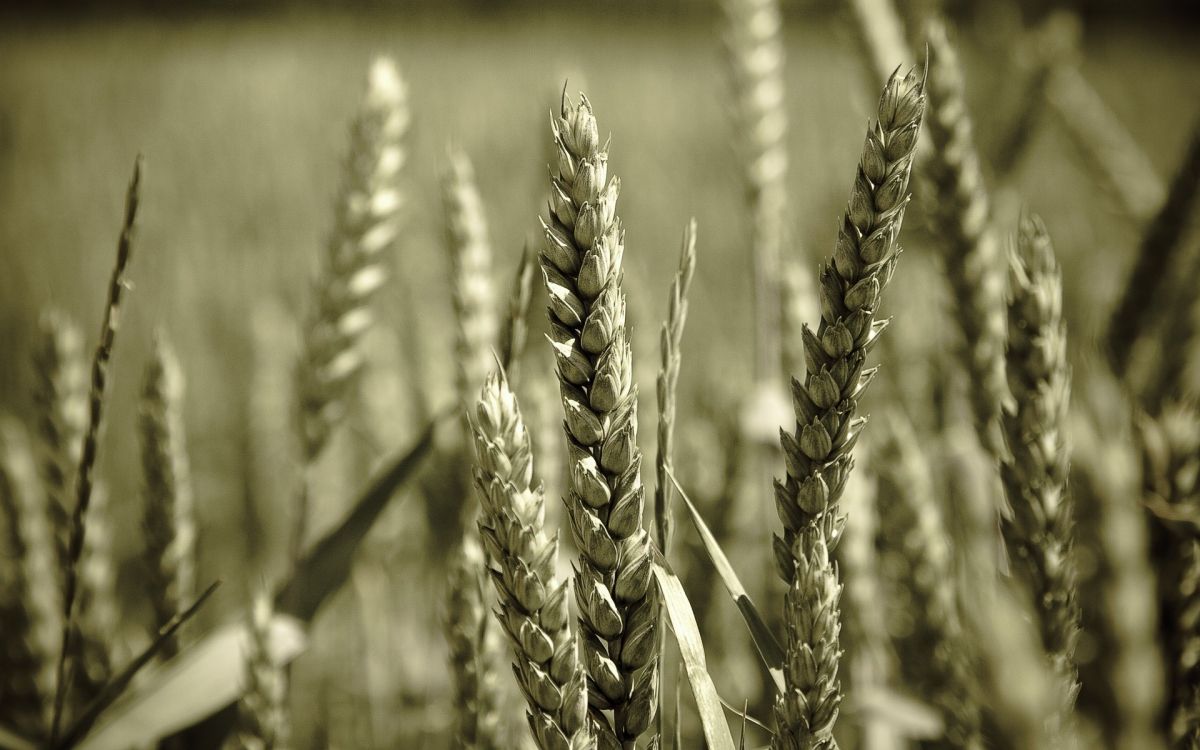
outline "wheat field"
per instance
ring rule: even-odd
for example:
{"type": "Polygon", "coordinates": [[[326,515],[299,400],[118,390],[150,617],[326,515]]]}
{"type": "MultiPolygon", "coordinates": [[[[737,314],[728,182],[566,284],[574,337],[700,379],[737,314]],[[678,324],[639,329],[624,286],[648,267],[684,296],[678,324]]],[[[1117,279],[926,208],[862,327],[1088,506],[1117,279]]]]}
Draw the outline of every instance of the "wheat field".
{"type": "Polygon", "coordinates": [[[718,0],[657,7],[284,9],[0,16],[0,388],[0,748],[419,747],[518,748],[1192,748],[1200,744],[1200,347],[1194,290],[1200,281],[1200,30],[1185,16],[892,0],[718,0]]]}

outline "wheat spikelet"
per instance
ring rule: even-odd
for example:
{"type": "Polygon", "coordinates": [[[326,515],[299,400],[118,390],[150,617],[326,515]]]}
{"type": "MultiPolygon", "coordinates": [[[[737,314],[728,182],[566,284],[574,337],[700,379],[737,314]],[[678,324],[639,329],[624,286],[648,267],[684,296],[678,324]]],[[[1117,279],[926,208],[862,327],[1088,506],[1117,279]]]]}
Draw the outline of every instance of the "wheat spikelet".
{"type": "Polygon", "coordinates": [[[458,747],[487,749],[500,747],[499,710],[501,703],[497,673],[499,649],[494,628],[489,626],[484,587],[485,558],[483,550],[473,534],[464,537],[458,552],[451,561],[445,611],[445,630],[448,643],[456,720],[455,738],[458,747]]]}
{"type": "Polygon", "coordinates": [[[1149,221],[1163,204],[1167,193],[1164,183],[1140,147],[1076,66],[1067,64],[1057,67],[1051,75],[1047,93],[1050,108],[1082,152],[1089,167],[1100,174],[1106,187],[1114,194],[1126,215],[1138,224],[1149,221]]]}
{"type": "Polygon", "coordinates": [[[1183,160],[1157,213],[1143,234],[1141,245],[1121,298],[1114,309],[1107,335],[1112,364],[1117,374],[1123,376],[1129,368],[1131,355],[1138,340],[1143,334],[1158,306],[1146,304],[1147,300],[1155,299],[1180,270],[1178,266],[1185,232],[1195,211],[1197,193],[1200,189],[1200,123],[1193,130],[1189,146],[1183,160]]]}
{"type": "Polygon", "coordinates": [[[980,440],[993,456],[1000,456],[1000,439],[996,422],[1006,394],[1004,368],[1004,267],[999,241],[990,224],[989,201],[972,135],[972,126],[964,98],[965,85],[957,54],[949,39],[944,24],[932,19],[926,27],[930,53],[929,80],[930,115],[925,120],[933,146],[928,161],[928,172],[937,188],[934,230],[942,242],[946,270],[955,300],[955,316],[961,328],[963,364],[971,380],[971,403],[980,440]]]}
{"type": "Polygon", "coordinates": [[[779,286],[786,217],[786,183],[788,163],[785,143],[787,127],[783,84],[784,50],[781,35],[782,23],[778,0],[722,0],[724,52],[731,89],[731,111],[737,150],[740,158],[746,195],[754,284],[756,378],[761,382],[776,382],[780,359],[778,333],[780,322],[780,299],[779,286]]]}
{"type": "Polygon", "coordinates": [[[335,206],[335,217],[315,291],[316,305],[304,333],[304,349],[298,375],[302,448],[306,464],[315,460],[346,413],[345,397],[365,360],[359,344],[366,330],[375,322],[369,303],[386,278],[383,257],[396,239],[403,200],[399,180],[407,159],[404,141],[410,122],[406,86],[392,60],[380,57],[371,65],[366,91],[351,127],[340,189],[335,206]]]}
{"type": "Polygon", "coordinates": [[[899,600],[905,621],[898,638],[901,648],[901,671],[906,681],[941,712],[945,725],[944,737],[932,746],[942,748],[983,748],[979,705],[975,702],[972,666],[963,628],[959,618],[951,549],[936,501],[929,467],[912,426],[897,415],[883,423],[872,464],[877,469],[879,481],[877,496],[882,563],[889,592],[899,600]]]}
{"type": "Polygon", "coordinates": [[[1003,413],[1002,424],[1009,455],[1001,461],[1001,475],[1012,516],[1002,519],[1002,534],[1016,574],[1032,592],[1043,645],[1066,692],[1058,709],[1064,721],[1071,710],[1078,687],[1074,655],[1080,617],[1076,593],[1076,573],[1072,554],[1073,516],[1066,485],[1070,458],[1066,438],[1070,377],[1066,356],[1066,335],[1061,306],[1061,274],[1046,230],[1037,216],[1022,219],[1015,253],[1012,259],[1007,371],[1014,404],[1003,413]]]}
{"type": "Polygon", "coordinates": [[[67,317],[55,312],[48,312],[41,317],[39,337],[34,353],[35,388],[33,398],[37,412],[39,465],[59,566],[65,568],[68,561],[71,507],[74,499],[71,493],[80,456],[88,413],[87,398],[87,378],[82,336],[78,329],[67,317]]]}
{"type": "Polygon", "coordinates": [[[515,388],[520,382],[520,360],[525,351],[528,335],[528,319],[532,301],[535,272],[535,252],[527,243],[513,280],[508,302],[507,320],[500,333],[499,351],[500,359],[509,381],[515,388]]]}
{"type": "Polygon", "coordinates": [[[868,353],[887,323],[873,318],[900,252],[897,242],[907,200],[909,176],[925,103],[923,74],[915,70],[903,76],[898,71],[887,81],[879,102],[877,124],[870,126],[832,258],[823,266],[820,276],[821,319],[815,332],[804,328],[806,371],[803,383],[793,377],[792,388],[796,417],[795,434],[780,431],[786,466],[786,479],[775,483],[776,506],[784,529],[773,545],[780,575],[790,585],[785,606],[787,634],[786,692],[776,700],[776,748],[831,748],[833,731],[842,693],[837,677],[840,656],[838,599],[842,590],[828,554],[841,535],[844,519],[837,505],[853,462],[852,452],[865,420],[855,416],[857,400],[875,373],[864,369],[868,353]]]}
{"type": "Polygon", "coordinates": [[[115,265],[110,282],[99,342],[93,359],[89,395],[89,416],[79,463],[75,476],[75,501],[70,520],[70,536],[68,544],[68,557],[64,570],[62,634],[56,671],[50,738],[52,742],[57,739],[64,704],[70,690],[66,669],[74,625],[79,579],[79,561],[84,551],[87,527],[85,522],[92,500],[95,467],[108,379],[108,369],[114,346],[123,293],[128,283],[126,276],[132,254],[134,230],[140,198],[141,156],[135,162],[133,175],[126,194],[125,209],[115,265]]]}
{"type": "Polygon", "coordinates": [[[516,660],[512,668],[529,707],[528,722],[539,749],[595,747],[587,722],[587,685],[569,615],[568,582],[558,580],[555,573],[559,539],[546,533],[544,496],[540,487],[534,488],[531,444],[515,397],[502,373],[488,377],[478,400],[473,428],[476,453],[475,482],[481,504],[480,535],[494,565],[488,567],[501,605],[496,614],[513,647],[516,660]]]}
{"type": "Polygon", "coordinates": [[[291,726],[287,705],[287,679],[283,669],[274,662],[270,645],[273,610],[270,595],[264,592],[255,595],[247,625],[247,649],[243,657],[244,663],[245,685],[241,699],[238,704],[235,730],[225,745],[230,750],[286,750],[290,745],[291,726]]]}
{"type": "Polygon", "coordinates": [[[681,362],[680,348],[688,309],[687,297],[695,267],[696,222],[692,219],[685,230],[678,268],[672,282],[669,297],[668,316],[661,329],[660,340],[660,368],[656,382],[659,411],[657,438],[659,443],[656,458],[656,482],[654,502],[655,524],[659,549],[667,555],[672,535],[671,502],[671,489],[667,475],[673,463],[673,454],[677,384],[681,362]]]}
{"type": "Polygon", "coordinates": [[[651,586],[650,539],[642,524],[644,490],[641,480],[641,455],[637,445],[637,389],[633,382],[631,348],[625,325],[625,297],[621,286],[624,233],[615,211],[620,181],[608,178],[608,154],[586,96],[576,103],[564,96],[559,116],[551,124],[558,152],[541,260],[549,300],[551,340],[560,380],[570,466],[566,505],[580,557],[574,586],[581,616],[584,655],[590,678],[590,702],[596,710],[614,709],[613,726],[597,721],[600,745],[629,744],[653,724],[657,703],[657,589],[651,586]]]}
{"type": "MultiPolygon", "coordinates": [[[[145,505],[143,519],[147,581],[147,590],[155,616],[156,629],[171,620],[195,595],[195,558],[196,530],[183,416],[184,379],[178,360],[166,339],[161,335],[157,338],[153,355],[145,370],[141,400],[140,425],[145,505]]],[[[173,638],[163,645],[162,654],[168,658],[179,651],[179,643],[173,638]]]]}
{"type": "Polygon", "coordinates": [[[498,324],[492,281],[492,253],[482,201],[475,183],[474,170],[465,152],[451,148],[448,154],[448,167],[443,180],[443,201],[445,206],[448,246],[451,263],[451,288],[456,321],[455,355],[456,367],[456,393],[460,404],[467,409],[495,364],[493,352],[498,342],[498,324]]]}

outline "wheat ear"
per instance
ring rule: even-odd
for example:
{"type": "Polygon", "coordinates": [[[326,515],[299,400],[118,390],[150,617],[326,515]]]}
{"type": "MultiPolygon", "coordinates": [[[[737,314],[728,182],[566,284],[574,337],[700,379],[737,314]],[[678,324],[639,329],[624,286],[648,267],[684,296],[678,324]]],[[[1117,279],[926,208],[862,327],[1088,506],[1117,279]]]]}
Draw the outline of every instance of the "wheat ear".
{"type": "Polygon", "coordinates": [[[878,474],[877,509],[884,570],[888,571],[888,590],[899,593],[905,616],[911,619],[911,626],[900,636],[901,670],[904,679],[941,712],[945,726],[944,736],[934,747],[962,749],[983,747],[980,710],[975,698],[975,685],[968,645],[959,616],[952,553],[936,499],[929,466],[912,425],[898,415],[884,421],[872,463],[878,474]]]}
{"type": "Polygon", "coordinates": [[[973,384],[969,390],[976,428],[981,442],[995,458],[1000,455],[1001,447],[997,421],[1006,393],[1004,362],[1005,320],[1004,308],[1005,274],[999,240],[991,225],[989,201],[972,135],[972,125],[965,101],[965,83],[959,60],[942,21],[933,18],[926,27],[930,55],[929,80],[930,107],[926,123],[933,147],[928,158],[928,172],[936,186],[935,231],[942,243],[945,266],[956,305],[955,319],[960,323],[963,364],[973,384]]]}
{"type": "Polygon", "coordinates": [[[520,384],[520,361],[527,345],[529,313],[531,309],[536,266],[535,261],[536,252],[526,245],[513,280],[509,297],[506,324],[501,328],[499,346],[500,360],[510,382],[516,387],[520,384]]]}
{"type": "Polygon", "coordinates": [[[780,357],[779,327],[781,310],[779,285],[787,208],[786,184],[788,164],[786,146],[787,119],[784,103],[785,89],[783,81],[784,57],[781,14],[778,0],[722,0],[724,56],[731,89],[731,107],[736,147],[741,165],[746,192],[752,265],[754,274],[755,356],[755,377],[760,382],[777,382],[780,357]]]}
{"type": "Polygon", "coordinates": [[[651,584],[650,538],[643,526],[644,490],[641,479],[641,454],[637,444],[637,389],[633,381],[631,347],[625,325],[625,297],[621,286],[624,232],[615,210],[620,181],[608,178],[608,155],[586,96],[576,104],[564,95],[560,113],[551,123],[558,157],[551,186],[549,220],[542,220],[546,238],[540,259],[549,299],[550,337],[560,381],[570,466],[566,505],[580,557],[574,586],[581,616],[584,656],[590,678],[590,703],[597,711],[613,709],[613,726],[597,719],[600,746],[630,745],[653,723],[658,700],[657,591],[651,584]]]}
{"type": "MultiPolygon", "coordinates": [[[[316,461],[333,432],[346,416],[348,396],[366,361],[361,341],[375,321],[370,302],[387,277],[384,257],[398,235],[400,214],[404,201],[399,181],[408,156],[404,144],[410,121],[406,85],[392,60],[380,57],[370,67],[366,90],[352,125],[332,227],[315,287],[316,303],[303,333],[303,350],[297,371],[298,423],[303,463],[306,469],[316,461]]],[[[298,556],[308,530],[308,481],[305,477],[297,497],[291,543],[293,557],[298,556]]]]}
{"type": "Polygon", "coordinates": [[[1009,455],[1000,462],[1001,477],[1012,515],[1001,520],[1001,531],[1016,573],[1032,593],[1043,645],[1066,692],[1058,709],[1064,721],[1072,709],[1078,684],[1074,655],[1080,622],[1073,551],[1073,511],[1067,491],[1069,452],[1066,439],[1070,376],[1066,355],[1066,330],[1062,318],[1061,273],[1043,223],[1033,216],[1021,220],[1016,253],[1012,256],[1007,362],[1008,382],[1015,402],[1003,413],[1002,424],[1009,455]]]}
{"type": "Polygon", "coordinates": [[[237,717],[235,730],[226,746],[230,750],[286,750],[290,745],[291,726],[287,705],[288,681],[283,668],[276,664],[271,651],[271,625],[274,613],[269,593],[263,592],[255,595],[247,625],[246,651],[244,655],[244,687],[242,697],[237,707],[237,717]]]}
{"type": "Polygon", "coordinates": [[[499,330],[494,292],[492,288],[492,253],[482,201],[476,186],[473,167],[465,152],[451,148],[448,154],[448,166],[443,182],[443,194],[446,217],[447,241],[451,263],[451,290],[456,322],[455,354],[456,358],[456,392],[459,403],[466,408],[472,401],[495,364],[493,352],[497,344],[499,330]]]}
{"type": "Polygon", "coordinates": [[[672,489],[667,475],[673,464],[673,455],[677,386],[681,362],[680,350],[688,307],[687,296],[695,269],[696,222],[692,218],[685,230],[678,268],[673,279],[669,295],[668,315],[660,331],[660,368],[656,383],[656,392],[659,409],[657,437],[659,442],[656,457],[656,481],[654,501],[655,526],[659,548],[665,556],[669,551],[672,534],[671,499],[672,489]]]}
{"type": "MultiPolygon", "coordinates": [[[[142,388],[140,421],[142,470],[145,484],[143,526],[146,540],[144,556],[147,564],[147,590],[155,616],[156,629],[168,622],[195,598],[195,561],[196,529],[183,417],[184,377],[178,361],[168,342],[161,334],[157,337],[152,357],[146,368],[142,388]]],[[[163,644],[162,654],[169,658],[179,651],[179,643],[174,637],[163,644]]]]}
{"type": "Polygon", "coordinates": [[[494,658],[498,652],[495,629],[489,625],[484,585],[485,554],[474,534],[465,536],[451,563],[445,610],[445,628],[448,644],[456,721],[455,736],[458,747],[483,750],[499,747],[500,704],[497,665],[494,658]]]}
{"type": "Polygon", "coordinates": [[[63,628],[55,681],[55,692],[50,736],[52,742],[57,739],[64,704],[70,689],[66,668],[76,613],[76,600],[79,582],[79,561],[83,553],[87,528],[85,521],[92,499],[95,466],[108,383],[108,369],[114,347],[123,293],[128,283],[126,275],[132,255],[135,224],[140,200],[141,156],[134,163],[133,175],[126,194],[125,209],[115,265],[110,281],[100,337],[93,359],[89,395],[89,416],[79,463],[75,475],[75,503],[70,520],[70,533],[63,591],[63,628]]]}
{"type": "Polygon", "coordinates": [[[114,667],[129,655],[124,650],[120,626],[122,618],[116,594],[116,562],[113,546],[113,528],[108,493],[101,484],[93,490],[93,498],[87,518],[88,536],[79,564],[80,579],[75,633],[72,637],[74,650],[70,656],[72,660],[74,704],[84,708],[97,696],[114,675],[114,667]]]}
{"type": "Polygon", "coordinates": [[[845,523],[837,505],[853,463],[852,452],[865,420],[856,416],[857,401],[875,373],[865,369],[866,357],[887,323],[874,317],[899,255],[898,237],[908,199],[909,177],[925,104],[923,72],[914,70],[905,75],[895,72],[885,85],[878,107],[878,121],[869,129],[832,258],[825,263],[820,274],[821,319],[816,330],[803,329],[807,370],[803,382],[793,378],[792,389],[796,418],[795,434],[780,431],[787,473],[784,481],[775,482],[776,506],[784,528],[773,544],[779,572],[789,586],[785,604],[787,640],[786,692],[776,700],[776,748],[825,748],[833,746],[832,731],[842,697],[837,675],[840,658],[838,601],[842,589],[829,557],[845,523]]]}
{"type": "Polygon", "coordinates": [[[1200,122],[1194,127],[1187,151],[1166,196],[1153,220],[1144,232],[1138,254],[1121,297],[1116,306],[1110,322],[1107,336],[1110,355],[1114,370],[1122,377],[1128,369],[1135,344],[1152,322],[1151,318],[1157,306],[1145,304],[1147,300],[1155,299],[1178,271],[1184,236],[1194,212],[1200,187],[1200,122]]]}
{"type": "Polygon", "coordinates": [[[534,475],[530,440],[517,401],[503,374],[493,374],[487,379],[478,400],[472,425],[476,452],[475,482],[481,505],[479,531],[491,562],[489,570],[500,603],[496,616],[510,640],[516,660],[512,669],[528,705],[529,728],[539,748],[585,748],[595,746],[587,721],[588,697],[586,678],[570,623],[568,581],[559,581],[555,573],[558,549],[558,535],[549,535],[545,528],[545,502],[541,487],[532,487],[534,475]]]}

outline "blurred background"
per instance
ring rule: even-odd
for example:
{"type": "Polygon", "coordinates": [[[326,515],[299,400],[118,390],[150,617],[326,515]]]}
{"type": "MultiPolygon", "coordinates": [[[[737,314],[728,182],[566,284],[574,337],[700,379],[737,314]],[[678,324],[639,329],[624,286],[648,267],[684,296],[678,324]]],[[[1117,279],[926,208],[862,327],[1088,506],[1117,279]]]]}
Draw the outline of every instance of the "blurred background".
{"type": "MultiPolygon", "coordinates": [[[[652,3],[404,2],[82,2],[0,11],[0,342],[0,410],[32,419],[30,352],[43,309],[59,309],[79,323],[90,340],[98,329],[129,167],[138,152],[146,158],[139,240],[117,354],[100,471],[111,499],[122,604],[134,622],[147,617],[138,575],[140,494],[135,423],[142,368],[159,329],[173,341],[188,381],[185,415],[197,504],[201,580],[225,579],[225,591],[200,617],[211,624],[242,605],[246,590],[279,575],[283,561],[290,463],[256,467],[253,387],[263,367],[287,374],[331,220],[346,132],[374,56],[392,55],[408,84],[412,117],[403,230],[388,258],[393,277],[378,298],[381,326],[371,335],[369,397],[381,404],[367,433],[343,438],[364,463],[407,444],[420,428],[415,415],[452,402],[453,334],[440,180],[450,143],[472,157],[492,239],[498,294],[505,295],[523,247],[545,211],[548,115],[563,88],[585,90],[611,143],[610,172],[622,178],[620,210],[627,231],[626,276],[647,455],[652,455],[658,332],[683,227],[692,215],[699,219],[698,266],[683,347],[678,465],[690,487],[712,483],[721,440],[708,426],[713,412],[742,408],[739,392],[751,378],[752,285],[740,173],[733,147],[715,4],[704,0],[652,3]]],[[[441,579],[420,571],[424,518],[416,501],[391,512],[364,557],[386,574],[357,573],[355,593],[343,595],[317,625],[331,632],[300,665],[295,702],[300,736],[322,732],[346,746],[387,746],[401,739],[445,737],[450,715],[438,631],[441,579]],[[363,601],[395,601],[378,617],[360,612],[363,601]],[[381,720],[377,705],[404,706],[381,720]],[[362,721],[363,704],[374,702],[373,720],[362,721]]],[[[986,153],[1007,133],[1023,76],[1021,38],[1053,10],[1070,10],[1080,22],[1080,68],[1164,180],[1172,174],[1200,112],[1200,30],[1195,2],[1095,0],[1075,4],[951,2],[980,149],[986,153]]],[[[830,249],[881,81],[864,56],[852,21],[840,2],[783,2],[789,152],[787,254],[814,266],[830,249]]],[[[1002,227],[1024,206],[1044,217],[1062,263],[1073,361],[1085,371],[1141,232],[1102,188],[1054,118],[1040,118],[1020,162],[994,184],[1002,227]]],[[[899,340],[884,377],[941,357],[956,335],[919,214],[903,231],[908,252],[888,298],[899,340]]],[[[318,527],[338,517],[364,475],[359,471],[330,472],[313,504],[318,527]]],[[[758,689],[750,662],[731,671],[731,696],[758,689]]],[[[525,366],[550,371],[548,345],[535,334],[525,366]]],[[[765,505],[760,529],[763,553],[773,510],[765,505]]]]}

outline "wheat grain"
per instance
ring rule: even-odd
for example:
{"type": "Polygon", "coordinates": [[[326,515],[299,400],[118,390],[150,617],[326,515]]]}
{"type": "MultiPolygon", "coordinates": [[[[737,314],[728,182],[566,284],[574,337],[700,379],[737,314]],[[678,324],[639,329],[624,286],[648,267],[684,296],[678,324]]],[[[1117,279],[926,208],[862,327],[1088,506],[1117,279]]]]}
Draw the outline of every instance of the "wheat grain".
{"type": "Polygon", "coordinates": [[[520,362],[526,348],[528,333],[528,320],[532,301],[535,272],[535,252],[527,242],[514,277],[509,297],[506,325],[502,327],[499,348],[500,360],[510,383],[516,388],[520,382],[520,362]]]}
{"type": "Polygon", "coordinates": [[[672,534],[671,491],[668,474],[673,463],[673,455],[677,386],[681,362],[680,348],[688,309],[687,297],[695,267],[696,222],[692,219],[685,230],[678,268],[673,279],[669,295],[668,317],[662,326],[660,336],[660,368],[656,383],[659,412],[657,437],[656,476],[654,512],[658,546],[665,556],[669,552],[672,534]]]}
{"type": "Polygon", "coordinates": [[[133,175],[126,194],[125,209],[115,265],[109,284],[107,301],[98,345],[93,359],[89,395],[89,416],[79,463],[75,476],[75,502],[70,521],[70,534],[63,592],[63,617],[61,645],[58,658],[50,736],[52,742],[57,739],[64,703],[70,691],[66,668],[74,625],[79,574],[79,562],[84,550],[87,528],[85,521],[92,499],[95,467],[108,380],[108,368],[114,346],[123,293],[128,283],[126,277],[132,254],[134,231],[139,203],[142,161],[140,155],[134,163],[133,175]]]}
{"type": "Polygon", "coordinates": [[[288,681],[283,669],[275,662],[271,649],[271,626],[273,610],[270,595],[264,592],[255,595],[247,624],[247,650],[244,655],[245,688],[238,706],[236,728],[225,746],[231,750],[285,750],[290,746],[291,724],[287,706],[288,681]]]}
{"type": "Polygon", "coordinates": [[[625,324],[625,297],[621,286],[624,233],[615,211],[620,181],[608,178],[608,150],[602,143],[590,103],[583,95],[577,104],[564,96],[559,115],[551,123],[558,154],[551,189],[549,221],[543,220],[546,239],[540,259],[549,300],[551,340],[560,381],[570,467],[566,506],[580,556],[574,586],[581,616],[584,659],[591,679],[590,702],[597,710],[613,709],[613,725],[597,721],[599,746],[629,745],[653,723],[657,705],[657,589],[651,586],[650,538],[642,524],[644,490],[641,479],[641,454],[637,445],[637,389],[633,382],[631,348],[625,324]]]}
{"type": "Polygon", "coordinates": [[[786,185],[788,162],[786,148],[787,119],[784,104],[785,89],[783,81],[784,57],[781,15],[778,0],[722,0],[724,56],[731,89],[731,112],[747,201],[749,242],[754,275],[755,355],[755,377],[760,382],[776,382],[781,361],[778,335],[781,311],[779,286],[787,207],[786,185]]]}
{"type": "Polygon", "coordinates": [[[451,562],[445,612],[445,630],[448,643],[456,720],[455,738],[458,747],[484,750],[500,747],[499,733],[499,709],[501,702],[497,673],[499,648],[494,628],[489,625],[484,586],[485,558],[483,550],[474,535],[467,535],[451,562]]]}
{"type": "Polygon", "coordinates": [[[587,685],[569,615],[568,583],[557,578],[558,537],[546,533],[544,496],[540,487],[532,487],[533,472],[531,445],[517,401],[503,374],[492,374],[487,380],[478,399],[473,426],[476,455],[475,482],[482,508],[479,532],[493,565],[488,568],[501,605],[496,614],[513,647],[516,661],[512,670],[529,706],[528,722],[539,749],[592,747],[594,742],[587,724],[587,685]]]}
{"type": "Polygon", "coordinates": [[[887,323],[873,319],[883,291],[893,274],[898,256],[898,236],[908,198],[908,181],[925,103],[923,74],[914,70],[905,75],[893,74],[882,91],[877,122],[869,129],[832,258],[823,266],[820,276],[821,319],[816,331],[804,328],[806,371],[803,383],[793,377],[792,388],[796,417],[795,434],[780,431],[786,466],[786,479],[775,483],[776,506],[785,531],[775,538],[774,550],[779,572],[789,586],[785,608],[787,632],[786,692],[776,700],[776,748],[825,748],[833,745],[832,730],[842,697],[837,675],[840,657],[838,600],[842,589],[829,559],[830,547],[836,545],[845,521],[837,505],[853,462],[852,451],[865,420],[855,416],[857,400],[874,375],[874,370],[864,370],[867,355],[887,323]]]}
{"type": "Polygon", "coordinates": [[[997,421],[1006,394],[1004,368],[1004,268],[998,238],[992,228],[988,196],[972,134],[972,123],[966,108],[964,75],[943,23],[935,19],[926,26],[930,54],[929,77],[930,109],[925,122],[932,142],[927,168],[936,188],[935,233],[941,241],[945,266],[956,303],[954,318],[960,325],[963,362],[972,384],[969,392],[979,439],[992,455],[998,457],[1001,449],[997,421]]]}
{"type": "Polygon", "coordinates": [[[975,691],[970,654],[958,613],[950,544],[936,502],[930,467],[920,448],[919,439],[909,423],[897,415],[882,424],[872,463],[880,477],[877,499],[881,553],[887,589],[901,606],[905,624],[899,635],[902,673],[906,681],[941,712],[945,725],[944,737],[933,746],[944,748],[982,748],[981,719],[975,691]]]}
{"type": "MultiPolygon", "coordinates": [[[[140,420],[142,469],[145,485],[143,522],[148,595],[155,615],[155,628],[160,627],[181,611],[181,607],[195,597],[195,560],[196,530],[183,418],[184,379],[179,363],[168,341],[160,333],[151,359],[146,368],[143,383],[140,420]]],[[[179,643],[172,637],[162,647],[163,656],[169,658],[179,651],[179,643]]]]}
{"type": "Polygon", "coordinates": [[[1060,719],[1065,721],[1073,706],[1078,685],[1074,654],[1080,621],[1072,545],[1073,511],[1066,487],[1070,454],[1066,441],[1066,421],[1070,387],[1066,350],[1066,335],[1061,306],[1061,274],[1046,230],[1038,217],[1026,217],[1021,220],[1016,253],[1012,256],[1007,363],[1008,381],[1015,403],[1004,411],[1002,425],[1009,454],[1000,462],[1001,475],[1012,516],[1002,518],[1001,529],[1016,574],[1032,592],[1043,644],[1058,677],[1067,690],[1059,706],[1060,719]]]}
{"type": "Polygon", "coordinates": [[[456,394],[460,405],[467,411],[487,375],[495,367],[494,350],[497,345],[499,328],[492,284],[492,253],[482,201],[475,183],[473,166],[464,151],[451,148],[448,154],[448,166],[443,181],[443,200],[446,214],[447,242],[451,264],[451,287],[456,323],[455,353],[456,371],[456,394]]]}

